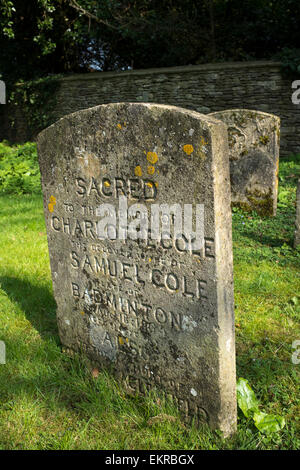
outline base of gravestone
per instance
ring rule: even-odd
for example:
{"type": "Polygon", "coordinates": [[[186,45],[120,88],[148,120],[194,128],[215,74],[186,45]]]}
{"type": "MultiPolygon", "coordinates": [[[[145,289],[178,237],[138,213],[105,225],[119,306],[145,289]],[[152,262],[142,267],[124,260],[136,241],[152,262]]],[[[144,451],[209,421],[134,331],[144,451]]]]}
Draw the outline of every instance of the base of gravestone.
{"type": "MultiPolygon", "coordinates": [[[[120,392],[123,396],[124,400],[127,398],[142,398],[148,395],[151,400],[156,399],[156,406],[160,403],[166,403],[176,411],[183,426],[194,427],[198,429],[202,428],[204,432],[210,429],[220,430],[219,426],[213,427],[209,421],[209,417],[204,409],[197,409],[197,413],[193,414],[188,414],[183,401],[174,399],[174,395],[169,394],[162,389],[157,388],[150,383],[148,385],[144,383],[139,391],[136,387],[132,387],[128,379],[124,379],[116,374],[111,364],[107,363],[107,367],[103,367],[103,362],[97,362],[85,353],[76,351],[69,348],[63,347],[63,351],[68,357],[73,358],[79,354],[84,365],[88,370],[92,377],[96,379],[100,373],[104,373],[109,376],[110,380],[114,381],[118,393],[120,392]]],[[[234,425],[229,429],[221,431],[223,438],[230,438],[236,431],[236,426],[234,425]]]]}

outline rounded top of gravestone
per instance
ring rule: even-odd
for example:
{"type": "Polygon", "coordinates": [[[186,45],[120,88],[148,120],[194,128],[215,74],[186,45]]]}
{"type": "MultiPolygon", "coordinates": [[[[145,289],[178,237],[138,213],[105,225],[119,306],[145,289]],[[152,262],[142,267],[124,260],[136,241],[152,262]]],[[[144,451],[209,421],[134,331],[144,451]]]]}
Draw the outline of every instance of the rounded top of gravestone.
{"type": "Polygon", "coordinates": [[[99,163],[102,171],[106,171],[102,165],[109,167],[113,161],[122,159],[128,165],[135,154],[139,161],[132,176],[142,176],[137,174],[146,160],[149,168],[143,168],[143,175],[151,176],[151,155],[145,159],[149,152],[159,156],[160,162],[164,159],[164,164],[161,168],[161,176],[168,180],[175,171],[179,178],[184,170],[184,177],[193,177],[194,171],[193,167],[206,160],[206,156],[210,145],[210,136],[220,131],[222,135],[226,134],[226,125],[212,117],[194,111],[167,105],[148,103],[135,103],[126,102],[105,104],[78,111],[65,116],[39,134],[37,140],[41,152],[40,165],[45,169],[44,173],[50,181],[52,169],[61,158],[65,158],[68,162],[80,161],[82,165],[87,167],[91,174],[100,171],[99,163]]]}
{"type": "Polygon", "coordinates": [[[235,121],[239,123],[246,119],[248,120],[253,119],[271,119],[277,121],[278,126],[280,123],[280,118],[279,116],[261,111],[249,109],[233,108],[235,109],[230,109],[222,110],[215,112],[209,114],[210,117],[213,117],[218,120],[221,116],[225,121],[227,117],[230,121],[235,121]]]}
{"type": "Polygon", "coordinates": [[[188,116],[213,124],[218,124],[218,121],[211,115],[204,114],[188,109],[176,106],[153,103],[136,102],[120,102],[116,103],[103,104],[77,111],[64,116],[53,124],[42,131],[38,135],[38,139],[42,138],[48,131],[48,129],[52,129],[58,125],[71,119],[76,119],[77,123],[87,121],[91,118],[95,117],[97,113],[105,113],[107,119],[114,118],[114,115],[126,110],[132,113],[131,117],[135,117],[138,123],[138,112],[144,110],[144,111],[148,110],[151,115],[159,117],[160,115],[165,113],[176,114],[176,118],[180,114],[188,116]]]}

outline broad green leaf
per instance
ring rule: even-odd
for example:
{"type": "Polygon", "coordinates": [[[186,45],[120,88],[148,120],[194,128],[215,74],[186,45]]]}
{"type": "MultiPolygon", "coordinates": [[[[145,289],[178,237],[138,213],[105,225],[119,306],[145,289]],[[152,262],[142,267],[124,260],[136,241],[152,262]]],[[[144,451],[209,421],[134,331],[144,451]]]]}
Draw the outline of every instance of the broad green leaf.
{"type": "Polygon", "coordinates": [[[253,417],[254,423],[257,428],[263,433],[268,433],[277,432],[282,429],[285,425],[285,421],[283,417],[276,415],[268,414],[261,412],[256,412],[253,417]]]}
{"type": "Polygon", "coordinates": [[[294,305],[298,305],[298,299],[295,295],[291,300],[294,305]]]}
{"type": "Polygon", "coordinates": [[[254,412],[258,411],[258,401],[255,396],[254,392],[251,388],[247,380],[243,378],[239,378],[237,382],[237,397],[238,405],[246,417],[251,417],[254,412]]]}

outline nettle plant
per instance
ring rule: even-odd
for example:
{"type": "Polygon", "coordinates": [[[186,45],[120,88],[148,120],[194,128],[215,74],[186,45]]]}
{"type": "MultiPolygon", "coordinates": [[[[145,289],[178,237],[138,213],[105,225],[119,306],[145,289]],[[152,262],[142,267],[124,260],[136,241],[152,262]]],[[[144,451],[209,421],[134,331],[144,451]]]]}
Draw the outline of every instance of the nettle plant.
{"type": "Polygon", "coordinates": [[[22,145],[11,146],[5,141],[0,143],[0,194],[12,194],[39,193],[41,192],[40,179],[40,175],[37,156],[36,145],[37,144],[28,142],[22,145]]]}

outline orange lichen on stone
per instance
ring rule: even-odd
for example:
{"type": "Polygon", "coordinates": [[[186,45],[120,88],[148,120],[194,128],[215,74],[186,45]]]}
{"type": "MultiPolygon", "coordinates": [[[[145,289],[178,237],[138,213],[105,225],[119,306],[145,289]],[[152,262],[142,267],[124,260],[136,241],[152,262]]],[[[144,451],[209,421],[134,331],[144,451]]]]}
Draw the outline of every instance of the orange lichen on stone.
{"type": "Polygon", "coordinates": [[[151,165],[150,164],[147,168],[148,175],[149,173],[150,175],[154,174],[155,171],[155,167],[151,165]]]}
{"type": "Polygon", "coordinates": [[[134,172],[136,176],[142,176],[142,171],[141,166],[137,165],[139,166],[136,166],[134,172]]]}
{"type": "Polygon", "coordinates": [[[56,203],[56,199],[55,197],[51,195],[49,199],[50,202],[48,204],[48,208],[49,212],[51,212],[52,213],[54,209],[54,207],[56,203]]]}
{"type": "Polygon", "coordinates": [[[188,155],[190,155],[194,150],[193,146],[191,144],[187,144],[183,146],[183,148],[184,152],[188,155]]]}
{"type": "Polygon", "coordinates": [[[158,160],[158,156],[156,152],[148,152],[147,155],[147,159],[150,163],[155,164],[158,160]]]}

